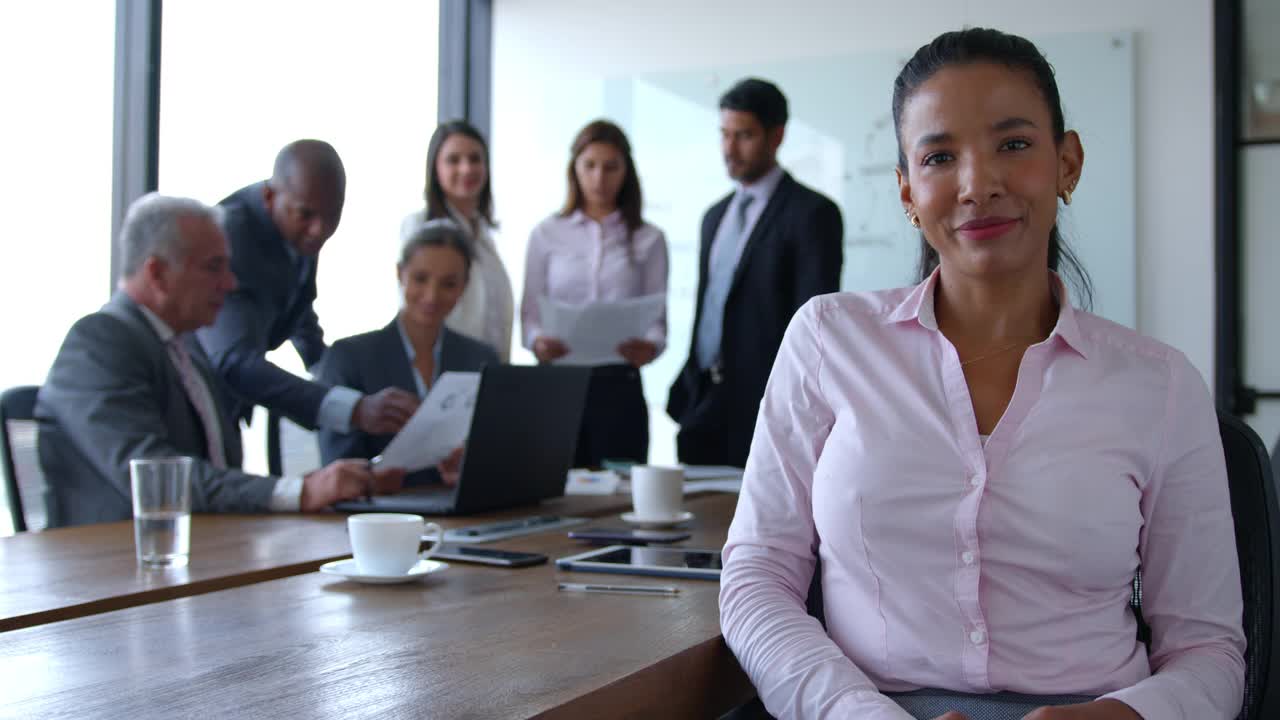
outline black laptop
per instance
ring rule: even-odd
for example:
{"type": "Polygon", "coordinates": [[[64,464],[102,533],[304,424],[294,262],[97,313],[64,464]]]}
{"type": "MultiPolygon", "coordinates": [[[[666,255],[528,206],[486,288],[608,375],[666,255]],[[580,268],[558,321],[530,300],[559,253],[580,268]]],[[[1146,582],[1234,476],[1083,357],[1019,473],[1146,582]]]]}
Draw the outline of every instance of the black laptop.
{"type": "Polygon", "coordinates": [[[397,494],[336,503],[334,507],[343,512],[401,512],[428,515],[472,514],[537,503],[542,500],[563,495],[567,473],[574,457],[590,374],[590,367],[496,365],[483,368],[458,484],[453,487],[413,488],[397,494]]]}

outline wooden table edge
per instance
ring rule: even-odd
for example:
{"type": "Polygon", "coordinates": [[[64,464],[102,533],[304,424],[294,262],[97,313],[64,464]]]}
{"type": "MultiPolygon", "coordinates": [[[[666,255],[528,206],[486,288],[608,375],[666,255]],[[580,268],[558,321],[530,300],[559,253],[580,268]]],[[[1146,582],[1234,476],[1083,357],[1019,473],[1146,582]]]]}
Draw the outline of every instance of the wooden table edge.
{"type": "Polygon", "coordinates": [[[0,618],[0,633],[66,620],[77,619],[94,615],[239,587],[251,584],[315,572],[325,563],[350,556],[348,553],[331,557],[283,566],[270,567],[239,574],[227,575],[154,589],[146,589],[131,593],[15,616],[0,618]]]}
{"type": "Polygon", "coordinates": [[[623,718],[681,717],[696,718],[718,717],[756,697],[756,690],[720,634],[712,638],[558,706],[532,716],[538,720],[563,720],[600,717],[623,718]]]}

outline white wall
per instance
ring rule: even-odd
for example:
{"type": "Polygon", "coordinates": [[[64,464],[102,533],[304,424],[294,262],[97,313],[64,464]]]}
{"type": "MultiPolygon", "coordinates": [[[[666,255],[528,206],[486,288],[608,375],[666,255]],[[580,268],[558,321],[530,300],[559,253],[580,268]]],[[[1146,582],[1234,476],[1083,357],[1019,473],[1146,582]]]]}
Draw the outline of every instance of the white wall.
{"type": "MultiPolygon", "coordinates": [[[[597,94],[604,77],[662,70],[841,54],[874,49],[914,49],[941,32],[969,25],[987,25],[1025,35],[1117,30],[1136,30],[1138,329],[1183,350],[1207,378],[1211,374],[1213,353],[1213,161],[1212,8],[1208,0],[1076,0],[1066,3],[995,0],[958,2],[954,0],[835,1],[803,0],[782,3],[753,0],[648,0],[639,4],[596,0],[500,0],[494,3],[494,158],[500,164],[505,147],[540,148],[559,179],[569,138],[539,134],[548,127],[538,118],[558,103],[580,102],[583,89],[597,94]]],[[[503,187],[501,165],[494,172],[498,211],[506,225],[504,246],[514,275],[523,267],[523,239],[537,217],[511,217],[502,214],[502,198],[529,193],[546,199],[547,213],[562,199],[558,182],[539,187],[503,187]]],[[[714,152],[717,136],[715,128],[706,128],[708,148],[714,152]]],[[[885,88],[886,107],[891,89],[885,88]]]]}
{"type": "MultiPolygon", "coordinates": [[[[641,4],[592,0],[500,0],[494,3],[493,178],[501,231],[497,242],[518,289],[522,282],[524,249],[530,228],[562,203],[567,148],[576,129],[611,105],[607,80],[647,73],[774,63],[787,60],[898,51],[904,62],[913,50],[946,30],[985,25],[1028,36],[1134,31],[1137,329],[1183,350],[1206,377],[1211,377],[1213,357],[1213,160],[1212,9],[1208,0],[1077,0],[1071,3],[934,0],[795,0],[787,4],[757,0],[647,0],[641,4]]],[[[660,367],[646,368],[646,393],[655,412],[652,461],[670,461],[670,426],[664,426],[660,408],[670,359],[662,358],[660,367]]],[[[696,242],[696,219],[664,227],[671,245],[696,242]]],[[[692,315],[692,296],[673,284],[670,313],[692,315]]],[[[718,152],[718,131],[712,122],[705,128],[705,153],[718,152]]],[[[704,151],[681,137],[679,153],[704,151]]],[[[674,344],[667,352],[684,355],[688,345],[674,344]]],[[[883,103],[887,110],[892,88],[886,84],[883,103]]]]}

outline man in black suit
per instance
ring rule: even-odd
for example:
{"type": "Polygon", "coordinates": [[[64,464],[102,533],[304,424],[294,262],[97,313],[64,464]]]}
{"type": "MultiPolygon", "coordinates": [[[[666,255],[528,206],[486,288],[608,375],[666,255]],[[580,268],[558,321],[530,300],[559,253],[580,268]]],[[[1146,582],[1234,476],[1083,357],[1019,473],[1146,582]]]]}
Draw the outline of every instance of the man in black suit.
{"type": "Polygon", "coordinates": [[[750,77],[736,84],[720,98],[721,148],[729,175],[739,188],[706,211],[701,230],[699,290],[693,341],[688,361],[670,390],[667,413],[681,425],[676,442],[681,463],[744,466],[765,386],[788,323],[796,310],[813,296],[838,291],[843,257],[843,225],[840,211],[832,200],[797,182],[777,164],[776,153],[782,141],[788,115],[786,99],[776,85],[750,77]]]}
{"type": "Polygon", "coordinates": [[[341,432],[357,429],[374,434],[397,433],[417,408],[418,398],[395,387],[367,396],[349,388],[335,387],[299,377],[266,360],[266,353],[290,340],[309,370],[318,366],[327,348],[313,304],[317,294],[316,279],[319,252],[338,227],[345,199],[345,169],[333,146],[318,140],[299,140],[286,145],[276,157],[271,178],[240,189],[219,203],[224,212],[223,229],[232,247],[231,260],[238,287],[228,298],[215,323],[197,334],[216,371],[233,394],[227,401],[233,417],[248,419],[255,404],[275,410],[310,430],[322,427],[341,432]]]}

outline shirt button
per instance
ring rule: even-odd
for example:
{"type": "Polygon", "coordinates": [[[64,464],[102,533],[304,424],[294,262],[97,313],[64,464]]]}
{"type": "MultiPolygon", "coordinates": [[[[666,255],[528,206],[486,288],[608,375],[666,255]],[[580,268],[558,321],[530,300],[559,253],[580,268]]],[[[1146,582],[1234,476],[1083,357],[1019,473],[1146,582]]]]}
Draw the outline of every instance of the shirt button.
{"type": "Polygon", "coordinates": [[[971,642],[976,645],[978,644],[982,644],[985,639],[985,633],[980,630],[973,630],[969,635],[971,642]]]}
{"type": "Polygon", "coordinates": [[[975,559],[974,553],[970,551],[965,551],[961,556],[963,562],[967,565],[971,565],[974,563],[975,559]]]}
{"type": "Polygon", "coordinates": [[[975,488],[980,487],[982,483],[981,477],[977,475],[972,475],[970,478],[970,485],[975,488]]]}

